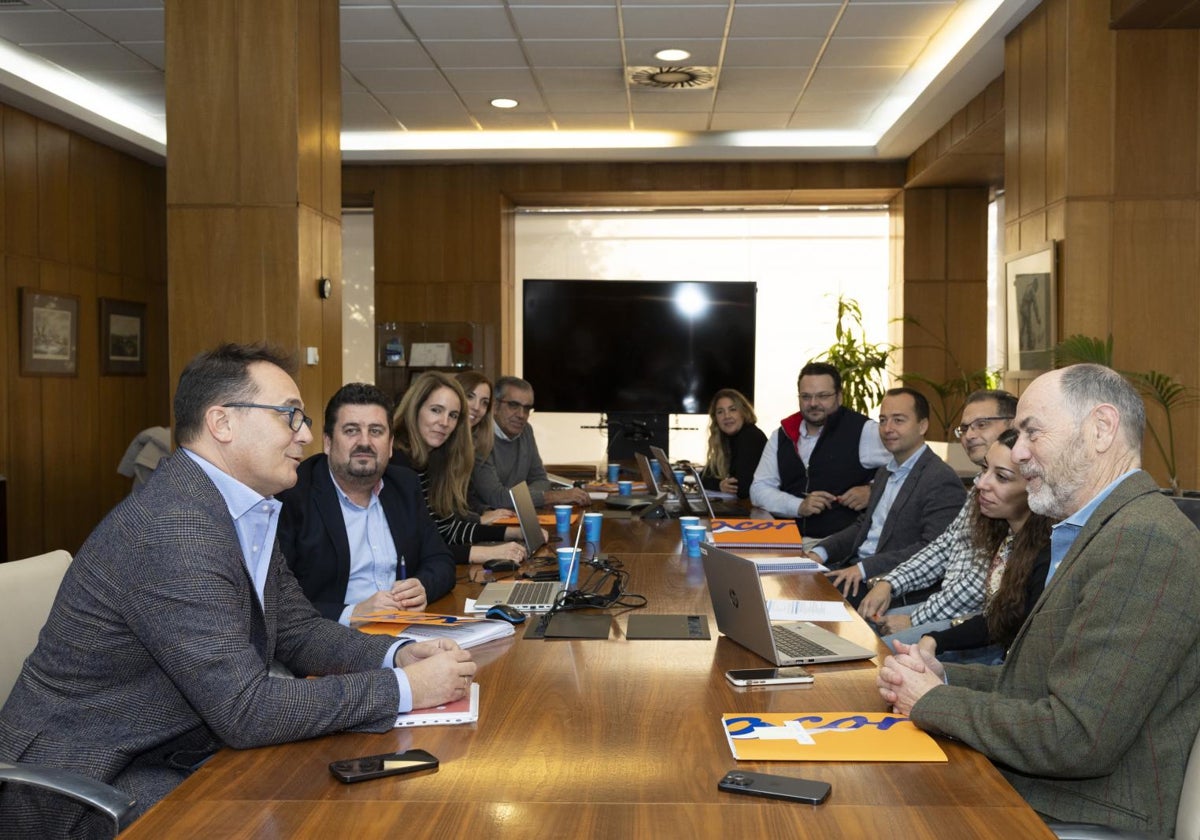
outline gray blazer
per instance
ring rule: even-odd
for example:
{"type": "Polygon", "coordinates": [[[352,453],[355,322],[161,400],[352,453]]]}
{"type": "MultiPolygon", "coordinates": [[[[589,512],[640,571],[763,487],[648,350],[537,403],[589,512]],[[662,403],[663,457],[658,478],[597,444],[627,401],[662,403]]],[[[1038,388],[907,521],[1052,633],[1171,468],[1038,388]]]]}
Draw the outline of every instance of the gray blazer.
{"type": "Polygon", "coordinates": [[[1200,532],[1159,490],[1148,474],[1139,471],[1122,482],[1090,517],[1019,632],[1003,666],[947,666],[948,686],[935,688],[917,702],[910,716],[924,729],[957,738],[989,756],[1033,808],[1056,819],[1096,823],[1172,835],[1187,761],[1200,724],[1200,532]]]}
{"type": "MultiPolygon", "coordinates": [[[[875,554],[862,560],[868,578],[889,572],[939,536],[957,516],[966,498],[965,488],[956,473],[930,449],[926,447],[901,487],[885,520],[875,554]]],[[[818,543],[827,551],[830,569],[848,566],[869,533],[872,516],[878,505],[890,474],[885,465],[878,470],[872,483],[868,506],[857,521],[818,543]]]]}
{"type": "MultiPolygon", "coordinates": [[[[137,796],[139,813],[176,786],[196,763],[224,745],[241,748],[298,740],[355,727],[384,731],[394,724],[400,698],[395,673],[381,666],[392,638],[366,636],[320,617],[300,590],[275,544],[261,607],[244,563],[229,509],[213,483],[185,453],[178,452],[162,463],[142,490],[120,503],[91,534],[68,570],[36,648],[25,663],[12,694],[0,713],[0,758],[65,767],[110,783],[137,796]],[[338,675],[309,680],[269,678],[268,669],[274,657],[300,673],[338,675]]],[[[42,837],[91,830],[87,815],[63,800],[9,785],[0,792],[5,831],[36,825],[42,837]]]]}

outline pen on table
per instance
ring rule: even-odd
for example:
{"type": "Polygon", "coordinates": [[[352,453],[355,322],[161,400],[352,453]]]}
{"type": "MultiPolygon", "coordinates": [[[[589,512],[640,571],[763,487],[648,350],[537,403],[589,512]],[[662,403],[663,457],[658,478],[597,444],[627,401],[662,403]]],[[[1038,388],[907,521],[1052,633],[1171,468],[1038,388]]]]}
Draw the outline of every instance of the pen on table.
{"type": "Polygon", "coordinates": [[[406,561],[404,556],[402,555],[399,562],[399,576],[400,580],[406,580],[406,561]]]}

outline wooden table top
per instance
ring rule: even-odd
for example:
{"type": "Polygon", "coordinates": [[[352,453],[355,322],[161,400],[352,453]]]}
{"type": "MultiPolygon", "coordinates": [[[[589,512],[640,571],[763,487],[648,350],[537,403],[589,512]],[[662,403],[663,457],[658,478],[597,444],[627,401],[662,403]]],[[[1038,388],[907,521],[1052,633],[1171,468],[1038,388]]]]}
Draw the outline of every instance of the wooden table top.
{"type": "MultiPolygon", "coordinates": [[[[723,679],[726,669],[766,666],[761,658],[716,633],[700,560],[679,555],[679,523],[605,519],[601,550],[618,558],[630,573],[629,591],[648,597],[645,613],[707,614],[713,639],[706,641],[629,641],[623,637],[628,613],[617,615],[609,640],[537,640],[511,639],[475,648],[481,692],[480,720],[473,725],[392,730],[384,735],[345,733],[276,747],[222,751],[133,825],[122,837],[204,836],[270,838],[395,835],[412,837],[676,836],[981,838],[1052,837],[1041,821],[983,756],[955,742],[941,740],[948,764],[744,762],[738,768],[827,781],[833,786],[830,798],[818,807],[718,792],[716,782],[735,765],[719,721],[725,712],[885,711],[873,684],[876,661],[808,666],[817,678],[813,685],[738,689],[723,679]],[[413,748],[427,749],[442,761],[439,772],[342,785],[326,769],[335,760],[413,748]]],[[[762,578],[769,597],[838,598],[828,581],[811,575],[773,575],[762,578]]],[[[825,625],[861,644],[879,645],[866,623],[858,621],[825,625]]],[[[464,582],[431,610],[453,612],[482,587],[464,582]]]]}

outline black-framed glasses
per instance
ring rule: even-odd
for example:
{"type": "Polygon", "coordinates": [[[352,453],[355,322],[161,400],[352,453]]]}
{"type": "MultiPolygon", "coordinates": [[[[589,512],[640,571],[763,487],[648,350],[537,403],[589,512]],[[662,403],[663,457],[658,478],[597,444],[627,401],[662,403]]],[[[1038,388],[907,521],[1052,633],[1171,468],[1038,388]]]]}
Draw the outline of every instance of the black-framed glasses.
{"type": "Polygon", "coordinates": [[[534,404],[525,404],[518,401],[507,399],[498,399],[497,402],[505,405],[512,411],[525,414],[532,414],[534,410],[534,404]]]}
{"type": "Polygon", "coordinates": [[[970,430],[978,432],[988,427],[994,422],[1012,420],[1013,416],[994,416],[978,418],[970,423],[961,424],[954,429],[954,436],[959,439],[970,430]]]}
{"type": "Polygon", "coordinates": [[[836,390],[816,393],[798,393],[798,397],[801,403],[806,403],[825,402],[835,397],[837,393],[836,390]]]}
{"type": "Polygon", "coordinates": [[[306,426],[311,430],[313,421],[311,417],[307,416],[300,407],[292,406],[236,402],[221,405],[222,407],[235,408],[254,408],[271,410],[287,415],[289,428],[294,432],[299,432],[302,426],[306,426]]]}

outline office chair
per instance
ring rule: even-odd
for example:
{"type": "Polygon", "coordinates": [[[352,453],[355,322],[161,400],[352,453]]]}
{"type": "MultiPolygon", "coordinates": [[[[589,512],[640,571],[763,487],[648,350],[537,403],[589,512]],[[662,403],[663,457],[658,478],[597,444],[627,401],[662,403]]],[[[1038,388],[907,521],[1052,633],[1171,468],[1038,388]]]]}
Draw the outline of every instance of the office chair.
{"type": "MultiPolygon", "coordinates": [[[[1200,840],[1200,735],[1199,733],[1190,753],[1180,798],[1174,834],[1175,840],[1200,840]]],[[[1096,825],[1049,822],[1049,826],[1059,840],[1152,840],[1161,840],[1161,835],[1096,825]]]]}
{"type": "MultiPolygon", "coordinates": [[[[5,592],[5,609],[0,612],[0,637],[6,641],[0,648],[0,707],[8,699],[26,658],[35,648],[41,628],[45,623],[62,579],[72,559],[66,550],[57,551],[0,565],[0,592],[5,592]]],[[[0,783],[26,784],[54,791],[105,813],[113,820],[117,833],[125,827],[135,802],[127,793],[91,778],[71,771],[31,764],[0,761],[0,783]]]]}

